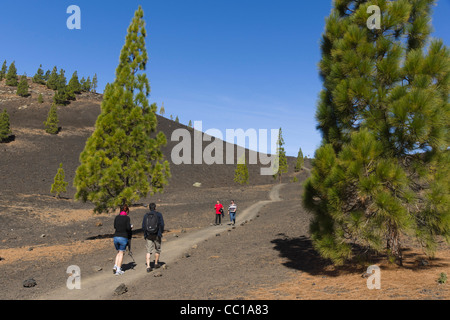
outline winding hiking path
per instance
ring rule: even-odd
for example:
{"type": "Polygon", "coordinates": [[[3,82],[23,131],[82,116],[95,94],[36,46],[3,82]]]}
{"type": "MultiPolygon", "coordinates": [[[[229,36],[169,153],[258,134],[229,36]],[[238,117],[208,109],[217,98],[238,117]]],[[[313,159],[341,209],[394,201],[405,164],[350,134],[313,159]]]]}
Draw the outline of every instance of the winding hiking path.
{"type": "MultiPolygon", "coordinates": [[[[121,276],[115,276],[110,272],[102,272],[91,277],[85,278],[81,269],[81,289],[76,289],[70,290],[65,286],[44,294],[37,298],[43,300],[92,300],[111,299],[116,288],[122,283],[129,284],[140,280],[147,275],[144,261],[139,261],[133,270],[127,272],[121,276]]],[[[186,234],[179,238],[164,242],[162,256],[165,263],[170,264],[179,259],[193,246],[231,228],[231,225],[224,225],[205,228],[195,232],[186,234]]],[[[278,184],[273,187],[269,193],[269,200],[263,200],[256,203],[245,209],[239,213],[239,221],[246,221],[254,219],[265,205],[275,202],[282,201],[280,197],[280,190],[286,184],[278,184]]],[[[134,252],[134,257],[145,257],[145,248],[134,252]]]]}

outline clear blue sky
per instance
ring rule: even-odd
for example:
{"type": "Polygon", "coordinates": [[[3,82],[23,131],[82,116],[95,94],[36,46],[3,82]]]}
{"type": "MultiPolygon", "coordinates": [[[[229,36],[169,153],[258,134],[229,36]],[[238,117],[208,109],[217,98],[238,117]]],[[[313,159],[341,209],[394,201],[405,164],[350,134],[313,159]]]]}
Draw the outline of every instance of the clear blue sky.
{"type": "MultiPolygon", "coordinates": [[[[210,0],[119,1],[53,0],[43,1],[28,0],[24,1],[2,1],[0,5],[0,63],[16,61],[18,72],[33,76],[41,63],[46,71],[56,65],[64,70],[68,79],[76,69],[79,76],[92,76],[98,73],[100,92],[108,82],[113,82],[120,51],[124,43],[127,28],[139,4],[143,5],[148,33],[147,45],[150,57],[147,72],[152,89],[150,100],[160,105],[164,102],[167,115],[179,116],[181,123],[198,120],[203,121],[203,129],[217,128],[225,134],[226,129],[282,129],[287,155],[296,156],[300,146],[305,155],[313,156],[321,140],[320,133],[316,131],[315,113],[318,95],[322,87],[317,68],[320,57],[319,43],[324,27],[324,20],[331,10],[331,0],[304,1],[296,0],[210,0]],[[66,28],[67,7],[74,4],[81,8],[81,30],[70,30],[66,28]]],[[[450,0],[440,0],[433,16],[435,35],[450,45],[450,0]]]]}

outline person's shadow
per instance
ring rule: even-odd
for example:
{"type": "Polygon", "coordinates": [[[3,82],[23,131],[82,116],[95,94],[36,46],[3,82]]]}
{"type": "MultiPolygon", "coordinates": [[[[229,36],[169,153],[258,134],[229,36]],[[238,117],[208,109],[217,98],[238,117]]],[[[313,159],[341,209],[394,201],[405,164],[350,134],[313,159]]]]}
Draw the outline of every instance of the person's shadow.
{"type": "Polygon", "coordinates": [[[128,263],[122,264],[122,269],[123,271],[132,270],[136,270],[134,269],[137,265],[135,261],[133,261],[128,263]]]}

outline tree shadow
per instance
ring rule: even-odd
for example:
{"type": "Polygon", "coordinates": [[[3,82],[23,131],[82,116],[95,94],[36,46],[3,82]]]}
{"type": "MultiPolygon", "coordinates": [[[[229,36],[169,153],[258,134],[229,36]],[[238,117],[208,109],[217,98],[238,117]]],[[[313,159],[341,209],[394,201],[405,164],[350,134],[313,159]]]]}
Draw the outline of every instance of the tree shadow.
{"type": "Polygon", "coordinates": [[[280,257],[288,259],[282,264],[291,269],[308,273],[314,275],[339,276],[342,272],[349,273],[361,273],[364,271],[364,267],[360,264],[356,263],[350,263],[343,266],[334,266],[331,260],[323,258],[314,248],[311,239],[305,236],[301,236],[296,238],[288,238],[283,234],[278,234],[283,237],[270,241],[275,245],[274,249],[279,251],[280,257]]]}
{"type": "Polygon", "coordinates": [[[8,137],[2,140],[0,140],[0,143],[3,143],[7,144],[15,141],[16,137],[15,135],[9,135],[8,137]]]}
{"type": "Polygon", "coordinates": [[[424,254],[410,248],[406,248],[402,249],[403,259],[403,264],[400,266],[393,263],[389,264],[389,259],[387,255],[370,251],[363,247],[356,244],[352,244],[352,248],[355,258],[346,262],[343,266],[335,266],[331,260],[323,258],[315,249],[310,238],[305,236],[301,236],[296,238],[289,238],[283,234],[279,234],[280,238],[270,241],[275,245],[274,249],[279,251],[279,256],[288,260],[282,264],[288,268],[304,272],[314,275],[338,276],[343,273],[352,274],[360,274],[364,273],[369,265],[379,264],[383,264],[382,268],[389,266],[389,265],[404,269],[416,271],[448,266],[449,265],[445,259],[439,258],[428,259],[424,254]]]}

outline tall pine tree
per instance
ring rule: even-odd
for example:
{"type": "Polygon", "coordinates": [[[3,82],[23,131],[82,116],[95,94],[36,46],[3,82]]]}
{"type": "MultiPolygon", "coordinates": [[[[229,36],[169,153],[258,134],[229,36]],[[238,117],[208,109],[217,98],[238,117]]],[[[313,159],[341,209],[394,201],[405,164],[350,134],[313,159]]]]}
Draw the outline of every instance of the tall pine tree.
{"type": "Polygon", "coordinates": [[[81,93],[82,88],[78,78],[77,71],[75,71],[72,76],[72,77],[69,82],[67,88],[67,90],[75,94],[77,94],[81,93]]]}
{"type": "Polygon", "coordinates": [[[275,168],[278,168],[277,172],[274,174],[274,178],[278,178],[280,183],[282,182],[282,176],[283,174],[288,172],[288,166],[286,154],[284,147],[284,140],[282,134],[282,128],[279,129],[279,134],[277,142],[276,159],[275,168]]]}
{"type": "Polygon", "coordinates": [[[237,166],[235,170],[234,181],[235,182],[242,185],[247,184],[249,184],[249,176],[248,167],[246,163],[245,154],[244,152],[238,161],[237,166]]]}
{"type": "Polygon", "coordinates": [[[35,83],[45,85],[46,83],[44,73],[44,69],[43,71],[42,66],[41,64],[37,71],[35,75],[34,75],[32,79],[33,83],[35,83]]]}
{"type": "Polygon", "coordinates": [[[0,115],[0,142],[4,142],[7,141],[11,134],[12,133],[10,127],[10,118],[8,113],[6,109],[4,109],[4,110],[0,115]]]}
{"type": "Polygon", "coordinates": [[[316,151],[311,177],[306,183],[303,198],[305,206],[315,214],[310,227],[314,246],[322,256],[341,264],[353,256],[352,244],[379,252],[385,252],[401,265],[402,259],[402,239],[407,235],[416,237],[431,256],[437,247],[437,236],[443,236],[450,241],[450,181],[449,124],[450,110],[448,98],[450,74],[449,50],[441,40],[428,41],[431,30],[431,8],[436,2],[432,0],[363,1],[337,0],[327,22],[321,45],[322,53],[320,71],[323,81],[323,89],[317,111],[318,126],[323,136],[322,146],[316,151]],[[371,5],[378,5],[381,11],[381,29],[369,29],[367,25],[371,5]]]}
{"type": "Polygon", "coordinates": [[[12,62],[8,70],[6,77],[6,85],[9,86],[18,86],[17,71],[15,64],[15,62],[12,62]]]}
{"type": "Polygon", "coordinates": [[[139,7],[129,27],[125,43],[120,55],[120,62],[116,70],[116,78],[114,82],[106,86],[100,114],[97,120],[94,133],[88,140],[80,158],[81,165],[77,169],[74,184],[77,189],[76,199],[93,202],[95,206],[94,213],[108,212],[120,205],[131,203],[147,196],[149,192],[153,193],[162,191],[170,175],[169,163],[163,160],[161,147],[166,144],[166,136],[161,132],[157,133],[156,104],[149,105],[148,98],[150,91],[150,86],[145,71],[148,59],[145,42],[146,34],[143,9],[139,7]]]}
{"type": "Polygon", "coordinates": [[[7,61],[5,60],[2,65],[2,66],[0,70],[0,81],[1,81],[6,78],[7,71],[8,69],[7,65],[7,61]]]}
{"type": "Polygon", "coordinates": [[[295,167],[295,172],[300,172],[302,170],[304,163],[304,159],[303,154],[301,149],[300,147],[298,154],[295,167]]]}
{"type": "Polygon", "coordinates": [[[58,134],[60,130],[59,125],[59,121],[57,111],[57,107],[55,103],[53,103],[49,111],[47,119],[44,123],[45,129],[47,133],[52,134],[58,134]]]}
{"type": "Polygon", "coordinates": [[[28,81],[26,75],[22,75],[21,78],[17,88],[17,95],[18,95],[22,97],[28,97],[29,95],[29,88],[28,81]]]}
{"type": "Polygon", "coordinates": [[[98,84],[98,79],[97,74],[94,74],[94,76],[92,80],[91,88],[93,93],[96,93],[97,92],[98,84]]]}
{"type": "Polygon", "coordinates": [[[47,86],[49,89],[56,90],[58,89],[58,71],[56,65],[52,70],[52,71],[48,77],[47,84],[47,86]]]}

